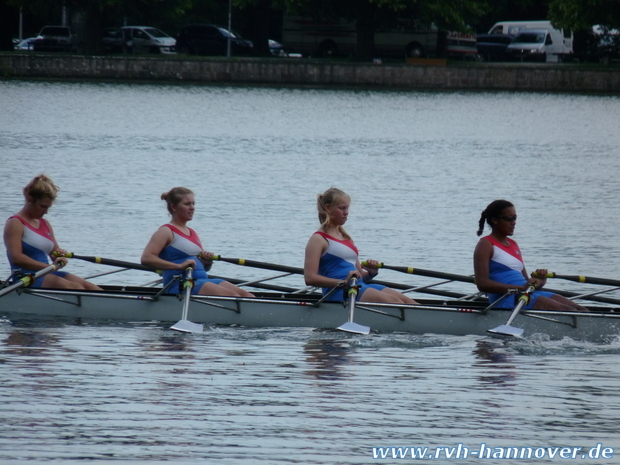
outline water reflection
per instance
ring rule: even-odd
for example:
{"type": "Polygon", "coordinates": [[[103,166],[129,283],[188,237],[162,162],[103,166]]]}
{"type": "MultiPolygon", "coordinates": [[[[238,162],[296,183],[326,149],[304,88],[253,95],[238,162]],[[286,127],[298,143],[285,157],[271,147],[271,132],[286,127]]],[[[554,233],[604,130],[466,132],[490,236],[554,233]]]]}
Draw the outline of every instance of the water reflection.
{"type": "Polygon", "coordinates": [[[343,373],[343,366],[350,364],[352,360],[352,346],[346,341],[342,341],[330,339],[315,339],[307,342],[304,346],[304,353],[307,354],[306,361],[311,365],[311,369],[304,371],[309,376],[321,380],[340,380],[349,375],[343,373]]]}
{"type": "Polygon", "coordinates": [[[17,329],[9,332],[4,342],[7,347],[6,351],[9,353],[24,356],[45,356],[48,350],[59,343],[59,338],[54,335],[40,331],[34,330],[29,330],[17,329]]]}
{"type": "Polygon", "coordinates": [[[504,343],[484,340],[478,340],[473,351],[478,360],[475,363],[473,367],[483,369],[482,374],[477,377],[483,385],[494,385],[500,387],[514,386],[513,382],[516,380],[516,368],[510,355],[505,352],[506,347],[504,343]]]}

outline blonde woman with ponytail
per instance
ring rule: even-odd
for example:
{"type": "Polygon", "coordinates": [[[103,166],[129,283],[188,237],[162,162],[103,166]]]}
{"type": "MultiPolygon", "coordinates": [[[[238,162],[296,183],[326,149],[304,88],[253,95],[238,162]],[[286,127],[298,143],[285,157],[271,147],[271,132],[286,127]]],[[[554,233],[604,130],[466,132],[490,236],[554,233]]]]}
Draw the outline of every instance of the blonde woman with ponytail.
{"type": "MultiPolygon", "coordinates": [[[[19,279],[25,275],[34,273],[48,267],[53,251],[63,255],[67,252],[60,248],[55,238],[51,224],[43,217],[51,207],[57,196],[59,189],[47,175],[42,174],[32,179],[28,185],[23,189],[25,203],[22,209],[7,220],[4,230],[4,241],[12,271],[13,279],[19,279]]],[[[41,288],[78,289],[100,290],[100,287],[66,271],[54,271],[36,280],[32,287],[41,288]]],[[[63,257],[53,258],[54,263],[60,262],[67,264],[67,259],[63,257]]]]}
{"type": "Polygon", "coordinates": [[[318,195],[317,202],[318,215],[320,224],[319,230],[312,235],[307,244],[305,253],[304,276],[306,284],[311,286],[322,287],[324,296],[335,287],[341,288],[331,294],[330,300],[337,301],[345,300],[344,287],[354,276],[358,278],[360,287],[357,298],[359,301],[372,302],[416,304],[414,300],[395,290],[378,284],[367,284],[378,274],[377,261],[368,260],[368,266],[362,267],[358,257],[358,250],[343,226],[347,221],[351,199],[346,193],[339,189],[333,187],[318,195]]]}

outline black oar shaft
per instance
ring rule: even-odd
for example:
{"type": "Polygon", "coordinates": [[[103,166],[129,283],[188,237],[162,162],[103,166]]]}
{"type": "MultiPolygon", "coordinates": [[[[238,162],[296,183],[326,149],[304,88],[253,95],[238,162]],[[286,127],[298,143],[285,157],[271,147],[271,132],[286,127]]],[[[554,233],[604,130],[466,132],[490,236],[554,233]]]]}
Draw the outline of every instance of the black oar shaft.
{"type": "Polygon", "coordinates": [[[536,277],[554,278],[568,280],[576,282],[584,283],[605,285],[614,286],[620,286],[620,280],[616,280],[612,279],[591,277],[579,275],[560,275],[556,273],[552,272],[548,273],[544,276],[540,276],[535,272],[531,274],[536,277]]]}
{"type": "MultiPolygon", "coordinates": [[[[383,263],[379,263],[379,268],[383,268],[401,272],[411,274],[455,281],[475,283],[475,278],[471,276],[460,275],[429,270],[418,268],[402,266],[395,266],[387,265],[383,263]]],[[[367,265],[367,262],[363,262],[362,265],[367,265]]]]}
{"type": "Polygon", "coordinates": [[[64,257],[78,259],[94,263],[102,264],[111,266],[115,266],[134,269],[139,270],[155,272],[157,271],[141,264],[106,258],[94,256],[85,256],[77,255],[73,253],[67,253],[64,257]]]}
{"type": "Polygon", "coordinates": [[[218,255],[214,255],[212,260],[217,260],[239,265],[278,271],[295,274],[303,274],[304,272],[302,268],[288,266],[256,261],[243,259],[239,258],[228,258],[222,257],[218,255]]]}

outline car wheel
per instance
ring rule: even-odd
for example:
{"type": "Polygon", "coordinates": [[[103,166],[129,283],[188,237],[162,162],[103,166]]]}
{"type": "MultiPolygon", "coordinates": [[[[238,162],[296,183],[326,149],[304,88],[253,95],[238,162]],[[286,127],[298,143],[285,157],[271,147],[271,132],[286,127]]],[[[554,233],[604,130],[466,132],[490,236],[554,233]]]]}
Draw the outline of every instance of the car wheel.
{"type": "Polygon", "coordinates": [[[423,50],[421,45],[417,43],[412,43],[407,46],[406,51],[406,57],[409,58],[419,58],[423,57],[423,50]]]}
{"type": "Polygon", "coordinates": [[[337,52],[337,47],[336,45],[333,41],[329,40],[324,42],[320,45],[318,53],[320,57],[324,57],[328,58],[336,56],[337,52]]]}

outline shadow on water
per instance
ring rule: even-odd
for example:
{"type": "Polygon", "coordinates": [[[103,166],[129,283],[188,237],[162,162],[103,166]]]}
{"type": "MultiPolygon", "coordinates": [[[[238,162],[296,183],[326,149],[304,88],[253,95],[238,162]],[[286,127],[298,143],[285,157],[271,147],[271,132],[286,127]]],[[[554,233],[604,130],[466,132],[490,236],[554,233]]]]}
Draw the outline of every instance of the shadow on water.
{"type": "Polygon", "coordinates": [[[474,367],[483,371],[478,377],[482,384],[500,387],[512,387],[517,377],[515,363],[512,356],[506,352],[507,348],[506,343],[486,340],[477,340],[473,353],[476,357],[474,367]]]}
{"type": "Polygon", "coordinates": [[[320,380],[327,380],[332,381],[341,380],[350,375],[343,372],[343,366],[348,365],[353,361],[352,355],[353,349],[349,341],[329,339],[314,339],[307,342],[302,349],[307,356],[306,360],[312,368],[305,371],[308,376],[320,380]]]}

